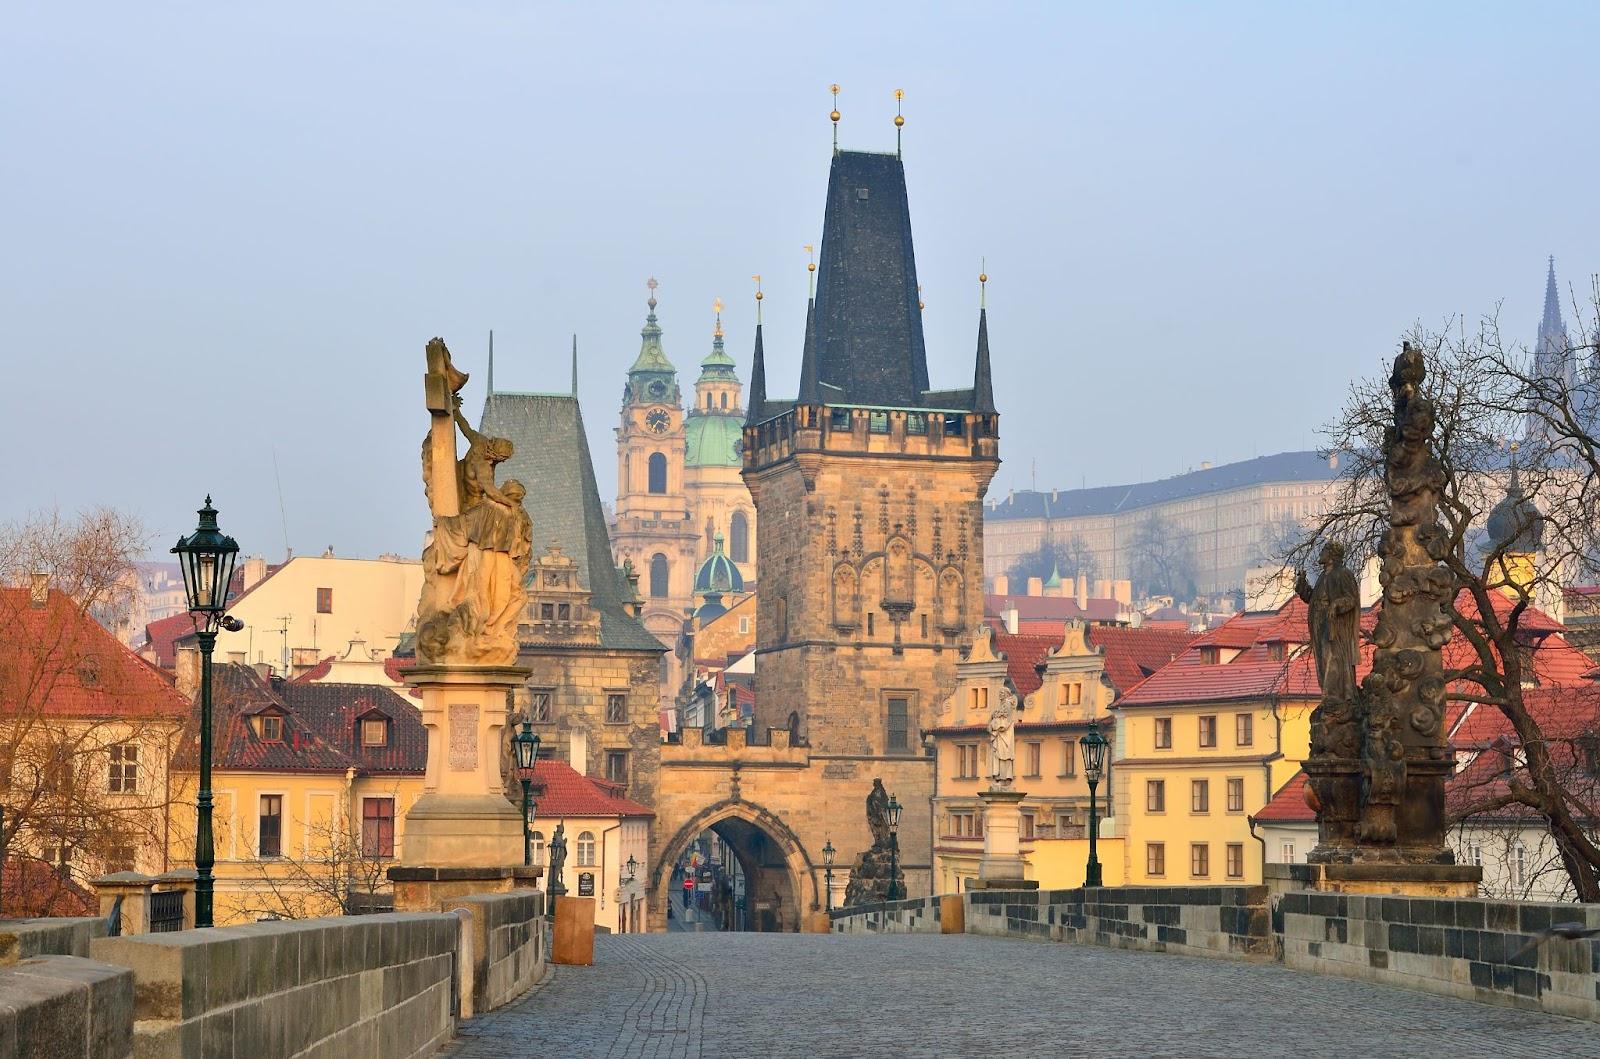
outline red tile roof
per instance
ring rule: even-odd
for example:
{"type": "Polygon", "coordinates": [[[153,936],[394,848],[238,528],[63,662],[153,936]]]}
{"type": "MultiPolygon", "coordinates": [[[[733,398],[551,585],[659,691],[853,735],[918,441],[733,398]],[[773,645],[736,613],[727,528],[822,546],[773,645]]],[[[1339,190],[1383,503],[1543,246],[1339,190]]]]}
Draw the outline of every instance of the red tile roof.
{"type": "Polygon", "coordinates": [[[194,622],[189,613],[185,611],[148,623],[145,627],[146,643],[140,648],[153,654],[155,663],[164,670],[173,670],[176,664],[176,644],[178,640],[194,633],[194,622]]]}
{"type": "Polygon", "coordinates": [[[588,817],[644,817],[655,816],[652,810],[624,796],[620,785],[579,773],[566,762],[541,757],[535,764],[534,784],[537,800],[537,814],[539,818],[588,817]]]}
{"type": "Polygon", "coordinates": [[[1308,778],[1303,771],[1299,771],[1285,783],[1262,810],[1255,815],[1255,820],[1262,823],[1316,823],[1316,812],[1307,804],[1308,778]]]}
{"type": "Polygon", "coordinates": [[[3,876],[0,882],[0,900],[8,917],[14,918],[91,916],[98,914],[98,905],[93,895],[82,886],[61,874],[49,863],[32,857],[14,856],[5,858],[3,876]]]}
{"type": "Polygon", "coordinates": [[[1019,696],[1024,697],[1041,687],[1042,679],[1036,667],[1048,657],[1049,651],[1061,644],[1063,636],[1010,634],[1001,627],[994,629],[994,650],[1006,658],[1008,676],[1019,696]]]}
{"type": "MultiPolygon", "coordinates": [[[[377,686],[318,682],[298,683],[263,678],[250,666],[226,663],[214,669],[215,768],[234,771],[341,772],[353,767],[363,774],[397,773],[422,774],[426,768],[427,738],[417,706],[391,689],[377,686]],[[389,721],[388,743],[381,747],[361,746],[358,720],[375,713],[389,721]],[[265,741],[258,736],[252,719],[263,713],[275,713],[285,718],[282,741],[265,741]]],[[[192,763],[192,745],[183,758],[192,763]]]]}
{"type": "Polygon", "coordinates": [[[1186,629],[1177,629],[1091,625],[1087,631],[1088,643],[1103,650],[1106,676],[1119,694],[1126,694],[1181,653],[1196,639],[1196,635],[1186,629]]]}
{"type": "Polygon", "coordinates": [[[51,589],[42,606],[33,606],[28,588],[0,588],[0,700],[11,714],[101,718],[186,718],[190,704],[156,668],[127,648],[64,593],[51,589]]]}

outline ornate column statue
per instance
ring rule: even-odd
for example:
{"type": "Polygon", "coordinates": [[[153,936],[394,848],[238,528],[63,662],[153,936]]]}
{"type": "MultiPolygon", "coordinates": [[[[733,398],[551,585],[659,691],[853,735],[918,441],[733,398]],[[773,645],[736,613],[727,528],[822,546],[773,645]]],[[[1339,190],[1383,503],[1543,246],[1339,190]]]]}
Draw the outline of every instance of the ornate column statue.
{"type": "Polygon", "coordinates": [[[432,529],[422,554],[424,581],[417,609],[416,666],[406,673],[407,682],[420,690],[428,748],[423,794],[406,813],[405,864],[391,869],[398,909],[430,909],[465,885],[482,892],[505,889],[537,877],[539,869],[522,867],[522,814],[506,797],[500,769],[501,750],[508,733],[507,694],[526,680],[528,670],[517,666],[517,625],[525,604],[524,580],[530,561],[532,528],[519,481],[495,482],[495,468],[512,454],[511,442],[478,433],[461,412],[460,391],[469,377],[455,368],[445,343],[437,337],[427,344],[424,392],[431,423],[421,451],[424,490],[432,516],[432,529]],[[469,443],[458,460],[457,427],[469,443]]]}

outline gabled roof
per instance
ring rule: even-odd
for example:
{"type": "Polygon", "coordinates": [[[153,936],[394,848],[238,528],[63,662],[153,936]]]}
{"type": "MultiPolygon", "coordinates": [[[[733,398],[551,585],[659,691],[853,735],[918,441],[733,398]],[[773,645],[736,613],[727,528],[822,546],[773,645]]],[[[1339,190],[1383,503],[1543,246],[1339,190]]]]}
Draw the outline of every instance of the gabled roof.
{"type": "Polygon", "coordinates": [[[1304,771],[1299,771],[1286,782],[1254,818],[1257,822],[1271,824],[1316,824],[1316,812],[1306,803],[1306,797],[1308,778],[1304,771]]]}
{"type": "Polygon", "coordinates": [[[9,714],[96,718],[184,719],[190,706],[165,675],[125,646],[63,592],[49,589],[42,605],[34,606],[30,588],[0,587],[0,700],[9,714]]]}
{"type": "Polygon", "coordinates": [[[1146,678],[1157,671],[1186,649],[1196,639],[1196,634],[1183,630],[1105,625],[1092,625],[1086,630],[1089,644],[1103,650],[1106,676],[1119,695],[1125,695],[1146,678]]]}
{"type": "Polygon", "coordinates": [[[528,491],[524,502],[533,523],[534,552],[539,555],[553,542],[577,562],[579,583],[592,594],[591,604],[601,617],[601,645],[605,648],[662,652],[668,649],[625,609],[627,591],[614,562],[578,400],[570,395],[493,393],[487,398],[480,428],[485,434],[511,439],[515,452],[500,469],[499,480],[518,479],[528,491]]]}
{"type": "MultiPolygon", "coordinates": [[[[215,768],[234,771],[341,772],[353,768],[364,774],[422,774],[426,769],[427,735],[415,703],[389,689],[375,686],[313,682],[303,684],[263,678],[252,667],[236,663],[215,666],[213,680],[214,694],[215,768]],[[362,747],[356,720],[377,710],[390,720],[387,746],[362,747]],[[286,717],[282,741],[265,741],[257,735],[250,719],[261,712],[280,712],[286,717]]],[[[191,743],[180,756],[187,767],[193,767],[195,748],[191,743]]]]}
{"type": "Polygon", "coordinates": [[[537,815],[539,819],[582,817],[651,817],[655,815],[651,809],[626,797],[620,785],[578,773],[568,763],[553,759],[540,758],[535,764],[534,783],[537,794],[537,815]]]}
{"type": "Polygon", "coordinates": [[[176,665],[176,643],[195,632],[194,619],[185,611],[146,624],[145,629],[146,642],[141,649],[147,649],[154,657],[155,664],[161,669],[172,670],[176,665]]]}

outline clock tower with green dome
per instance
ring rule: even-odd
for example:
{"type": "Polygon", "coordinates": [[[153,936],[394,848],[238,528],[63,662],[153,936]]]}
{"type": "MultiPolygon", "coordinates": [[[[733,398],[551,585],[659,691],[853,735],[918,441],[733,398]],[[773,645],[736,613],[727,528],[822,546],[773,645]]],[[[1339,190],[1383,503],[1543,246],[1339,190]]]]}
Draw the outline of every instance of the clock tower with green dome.
{"type": "MultiPolygon", "coordinates": [[[[640,576],[639,588],[644,601],[641,619],[646,628],[669,648],[675,648],[694,605],[692,585],[699,559],[697,525],[692,521],[685,476],[685,418],[676,369],[665,354],[657,315],[656,280],[652,277],[639,354],[628,371],[617,434],[618,456],[618,483],[613,540],[618,565],[628,559],[640,576]]],[[[669,696],[677,685],[677,674],[668,673],[664,690],[669,696]]]]}
{"type": "Polygon", "coordinates": [[[726,559],[733,561],[745,582],[755,581],[755,509],[742,477],[742,445],[745,410],[735,363],[725,350],[720,298],[714,305],[716,315],[711,351],[701,363],[702,372],[695,385],[694,399],[685,423],[685,483],[692,523],[699,536],[698,555],[705,562],[714,554],[714,541],[720,537],[726,542],[726,559]]]}

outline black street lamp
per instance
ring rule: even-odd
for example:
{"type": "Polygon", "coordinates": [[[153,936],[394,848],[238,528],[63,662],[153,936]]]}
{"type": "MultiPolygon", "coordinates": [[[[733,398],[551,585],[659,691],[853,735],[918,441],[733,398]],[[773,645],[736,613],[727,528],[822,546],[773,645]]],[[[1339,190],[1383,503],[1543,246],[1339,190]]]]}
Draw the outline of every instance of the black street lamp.
{"type": "Polygon", "coordinates": [[[523,719],[520,732],[511,737],[516,761],[516,769],[523,791],[522,812],[524,827],[524,866],[532,866],[532,827],[534,807],[531,796],[531,791],[540,742],[540,737],[531,731],[531,720],[523,719]]]}
{"type": "Polygon", "coordinates": [[[1099,887],[1103,886],[1101,865],[1097,856],[1097,835],[1098,827],[1096,789],[1102,774],[1108,742],[1100,733],[1097,721],[1080,740],[1086,778],[1089,786],[1090,799],[1088,833],[1089,847],[1084,887],[1099,887]]]}
{"type": "Polygon", "coordinates": [[[199,787],[197,797],[195,924],[196,928],[213,926],[214,858],[212,768],[212,659],[218,630],[238,631],[244,625],[225,614],[234,563],[239,549],[237,542],[219,531],[216,511],[208,494],[195,532],[177,542],[171,551],[179,557],[190,615],[193,620],[201,654],[199,787]]]}
{"type": "Polygon", "coordinates": [[[825,910],[831,911],[831,883],[832,867],[835,861],[836,851],[828,839],[822,851],[825,868],[825,910]]]}
{"type": "Polygon", "coordinates": [[[631,854],[626,864],[627,873],[624,881],[629,884],[633,883],[636,876],[638,865],[638,860],[631,854]]]}
{"type": "Polygon", "coordinates": [[[887,816],[890,832],[890,879],[886,894],[886,899],[892,901],[901,899],[905,896],[901,891],[898,880],[898,828],[901,816],[902,807],[895,797],[891,795],[887,808],[887,816]]]}

